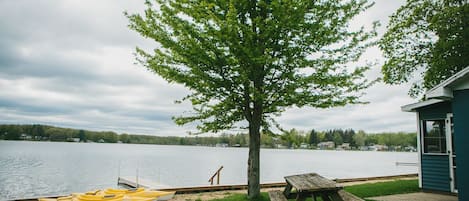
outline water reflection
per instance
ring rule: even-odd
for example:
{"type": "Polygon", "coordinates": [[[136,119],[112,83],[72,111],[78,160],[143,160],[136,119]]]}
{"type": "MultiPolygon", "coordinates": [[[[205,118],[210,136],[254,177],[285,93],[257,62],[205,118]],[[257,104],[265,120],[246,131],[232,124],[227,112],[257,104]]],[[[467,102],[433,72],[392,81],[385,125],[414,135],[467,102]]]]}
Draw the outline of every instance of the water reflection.
{"type": "MultiPolygon", "coordinates": [[[[246,184],[248,150],[244,148],[222,148],[204,147],[114,144],[100,144],[0,141],[0,200],[51,195],[59,195],[102,188],[116,187],[118,175],[135,177],[138,171],[138,177],[172,186],[182,186],[207,185],[209,178],[221,165],[225,166],[221,174],[221,184],[246,184]]],[[[418,167],[396,166],[394,162],[417,162],[417,153],[379,152],[332,151],[262,149],[261,154],[261,182],[273,182],[284,181],[282,176],[310,172],[316,172],[328,178],[345,178],[416,173],[418,167]]]]}

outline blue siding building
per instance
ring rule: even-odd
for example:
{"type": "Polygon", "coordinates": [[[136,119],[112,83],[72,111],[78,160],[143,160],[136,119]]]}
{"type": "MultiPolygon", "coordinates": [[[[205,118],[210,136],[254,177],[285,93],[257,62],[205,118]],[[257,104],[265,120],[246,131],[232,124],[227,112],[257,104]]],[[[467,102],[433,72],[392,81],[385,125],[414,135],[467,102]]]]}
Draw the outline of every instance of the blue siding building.
{"type": "Polygon", "coordinates": [[[425,100],[417,103],[402,106],[402,110],[408,112],[416,112],[417,116],[419,163],[419,187],[428,191],[440,191],[453,193],[457,193],[460,201],[465,201],[469,200],[469,97],[469,66],[425,93],[425,100]]]}

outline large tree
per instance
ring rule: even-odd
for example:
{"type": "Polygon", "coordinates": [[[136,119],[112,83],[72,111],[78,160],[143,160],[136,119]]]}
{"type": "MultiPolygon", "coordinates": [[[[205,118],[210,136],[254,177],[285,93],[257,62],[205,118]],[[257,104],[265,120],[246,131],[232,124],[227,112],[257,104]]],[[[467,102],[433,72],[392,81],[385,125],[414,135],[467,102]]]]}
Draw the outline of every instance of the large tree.
{"type": "Polygon", "coordinates": [[[360,103],[361,90],[369,86],[371,82],[364,78],[364,72],[369,68],[369,64],[361,65],[355,63],[366,48],[373,44],[376,23],[367,31],[364,27],[349,31],[349,23],[351,19],[372,5],[365,0],[354,0],[344,1],[334,0],[322,1],[300,0],[269,0],[265,1],[227,0],[157,0],[146,2],[147,7],[144,14],[126,14],[130,21],[129,27],[142,35],[157,42],[157,46],[152,53],[136,48],[137,60],[146,67],[168,81],[181,84],[190,89],[191,93],[183,99],[192,103],[194,111],[187,115],[174,118],[176,124],[185,124],[191,122],[198,122],[197,128],[202,132],[216,132],[237,127],[247,127],[249,134],[248,185],[249,198],[258,197],[260,189],[259,178],[260,131],[271,132],[271,127],[277,124],[274,119],[289,107],[301,107],[306,106],[325,108],[349,104],[360,103]]]}
{"type": "Polygon", "coordinates": [[[380,48],[382,49],[387,60],[382,68],[385,82],[391,84],[399,84],[412,81],[413,85],[409,93],[411,96],[416,97],[469,65],[469,7],[468,0],[409,0],[391,16],[387,31],[384,35],[380,42],[380,48]]]}

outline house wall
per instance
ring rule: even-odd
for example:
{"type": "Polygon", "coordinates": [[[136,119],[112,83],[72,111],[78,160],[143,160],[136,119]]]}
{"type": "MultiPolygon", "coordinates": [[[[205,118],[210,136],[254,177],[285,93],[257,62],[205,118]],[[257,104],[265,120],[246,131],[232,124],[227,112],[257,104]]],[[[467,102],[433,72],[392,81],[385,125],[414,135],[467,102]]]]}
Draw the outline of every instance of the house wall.
{"type": "Polygon", "coordinates": [[[469,200],[469,160],[469,152],[468,148],[469,142],[469,90],[465,90],[453,91],[454,99],[453,98],[454,117],[454,137],[456,153],[456,173],[458,190],[458,194],[459,200],[469,200]]]}
{"type": "Polygon", "coordinates": [[[446,119],[447,112],[448,113],[452,113],[452,107],[451,102],[442,102],[418,109],[419,115],[420,120],[429,120],[442,119],[446,119]]]}
{"type": "MultiPolygon", "coordinates": [[[[427,154],[423,153],[423,146],[421,143],[421,175],[422,189],[430,190],[445,191],[450,192],[451,190],[450,184],[449,167],[449,158],[447,154],[427,154]]],[[[445,119],[447,114],[448,113],[452,113],[452,107],[451,102],[443,102],[436,104],[432,105],[418,109],[419,118],[421,121],[426,120],[430,120],[445,119]]],[[[422,142],[423,138],[421,131],[419,133],[422,142]]]]}
{"type": "Polygon", "coordinates": [[[427,190],[450,191],[450,190],[449,160],[448,155],[432,155],[422,154],[422,188],[427,190]]]}

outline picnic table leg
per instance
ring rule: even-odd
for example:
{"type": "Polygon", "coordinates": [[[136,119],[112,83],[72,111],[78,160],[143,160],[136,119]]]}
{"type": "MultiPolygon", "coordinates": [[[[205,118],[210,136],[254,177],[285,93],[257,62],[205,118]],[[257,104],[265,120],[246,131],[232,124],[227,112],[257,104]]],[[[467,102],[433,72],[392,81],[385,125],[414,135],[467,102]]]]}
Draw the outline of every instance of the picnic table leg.
{"type": "Polygon", "coordinates": [[[322,193],[320,194],[323,201],[332,201],[327,194],[328,193],[322,193]]]}
{"type": "Polygon", "coordinates": [[[331,197],[333,201],[344,201],[340,195],[336,192],[334,192],[330,194],[330,198],[331,197]]]}
{"type": "Polygon", "coordinates": [[[285,197],[289,198],[289,197],[291,193],[292,187],[293,186],[287,183],[286,187],[285,188],[283,193],[285,196],[285,197]]]}
{"type": "Polygon", "coordinates": [[[301,193],[297,193],[297,196],[296,201],[305,201],[307,197],[307,196],[301,193]]]}
{"type": "Polygon", "coordinates": [[[313,193],[312,195],[312,199],[313,201],[317,201],[316,196],[317,195],[313,193]]]}

